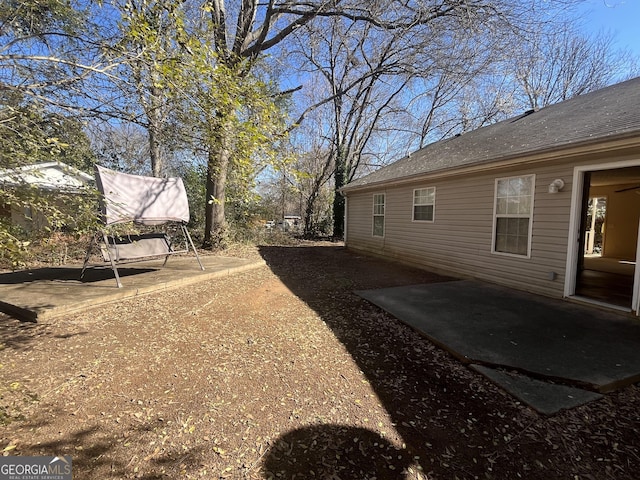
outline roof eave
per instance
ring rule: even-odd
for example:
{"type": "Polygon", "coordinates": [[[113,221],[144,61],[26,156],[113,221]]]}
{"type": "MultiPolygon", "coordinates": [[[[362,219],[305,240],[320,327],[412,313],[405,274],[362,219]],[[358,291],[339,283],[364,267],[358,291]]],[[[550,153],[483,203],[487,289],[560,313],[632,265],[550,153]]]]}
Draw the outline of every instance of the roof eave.
{"type": "Polygon", "coordinates": [[[484,171],[528,163],[536,163],[549,161],[557,157],[560,152],[565,158],[600,153],[606,151],[640,147],[640,130],[615,136],[587,140],[524,153],[503,156],[477,163],[432,171],[359,185],[351,186],[347,185],[341,188],[340,192],[344,195],[354,192],[389,186],[401,185],[414,182],[424,178],[430,179],[484,171]]]}

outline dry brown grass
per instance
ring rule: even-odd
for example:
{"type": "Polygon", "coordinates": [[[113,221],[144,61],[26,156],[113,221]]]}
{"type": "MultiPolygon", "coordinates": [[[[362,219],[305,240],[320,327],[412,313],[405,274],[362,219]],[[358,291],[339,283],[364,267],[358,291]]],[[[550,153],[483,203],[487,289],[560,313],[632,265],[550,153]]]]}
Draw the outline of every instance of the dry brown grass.
{"type": "Polygon", "coordinates": [[[213,478],[468,479],[634,479],[640,469],[637,439],[640,393],[636,385],[606,396],[603,400],[549,417],[540,416],[455,360],[410,329],[353,294],[354,290],[442,280],[435,275],[348,253],[339,244],[305,243],[296,246],[236,247],[235,255],[265,258],[267,267],[175,291],[139,297],[33,326],[2,317],[0,365],[0,448],[9,455],[73,455],[75,479],[145,478],[213,478]]]}

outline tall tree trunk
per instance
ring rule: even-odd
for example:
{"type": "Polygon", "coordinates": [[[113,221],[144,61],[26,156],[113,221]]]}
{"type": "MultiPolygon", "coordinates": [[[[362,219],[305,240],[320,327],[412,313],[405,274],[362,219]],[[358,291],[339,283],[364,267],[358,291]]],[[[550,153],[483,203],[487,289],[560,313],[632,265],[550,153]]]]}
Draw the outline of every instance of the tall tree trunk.
{"type": "Polygon", "coordinates": [[[229,140],[230,130],[226,128],[224,120],[219,117],[220,125],[211,137],[208,154],[206,188],[205,225],[203,248],[224,249],[227,245],[227,226],[225,216],[226,184],[230,158],[229,140]]]}
{"type": "Polygon", "coordinates": [[[315,202],[317,195],[315,191],[306,199],[306,206],[304,216],[304,231],[303,233],[306,238],[312,238],[315,232],[315,225],[313,221],[313,217],[315,206],[315,202]]]}
{"type": "Polygon", "coordinates": [[[310,192],[307,198],[304,219],[304,234],[307,238],[311,238],[316,233],[316,223],[313,218],[315,210],[316,201],[320,193],[321,187],[322,189],[324,175],[327,169],[328,162],[323,169],[322,175],[318,176],[314,181],[310,192]]]}
{"type": "Polygon", "coordinates": [[[333,231],[333,237],[337,239],[342,239],[344,235],[345,198],[339,191],[345,184],[346,172],[346,160],[342,151],[339,151],[336,157],[336,167],[334,175],[335,188],[335,192],[333,204],[333,222],[334,226],[333,231]]]}
{"type": "Polygon", "coordinates": [[[161,140],[160,138],[163,120],[161,107],[162,101],[161,92],[159,88],[153,86],[150,90],[150,95],[149,108],[147,114],[148,120],[149,152],[152,172],[152,176],[157,177],[162,177],[164,172],[164,162],[162,157],[161,140]]]}
{"type": "Polygon", "coordinates": [[[161,178],[163,172],[159,141],[158,140],[158,136],[154,127],[150,124],[148,133],[149,135],[150,160],[151,162],[152,176],[161,178]]]}

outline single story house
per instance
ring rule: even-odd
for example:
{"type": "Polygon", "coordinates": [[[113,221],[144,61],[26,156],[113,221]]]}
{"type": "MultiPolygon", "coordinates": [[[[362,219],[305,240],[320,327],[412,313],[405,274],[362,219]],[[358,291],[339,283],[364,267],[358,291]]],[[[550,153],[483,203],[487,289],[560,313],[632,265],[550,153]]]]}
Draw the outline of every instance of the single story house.
{"type": "MultiPolygon", "coordinates": [[[[53,201],[64,207],[64,196],[85,193],[94,183],[94,177],[76,168],[56,161],[23,166],[11,169],[0,169],[0,189],[5,190],[15,188],[32,188],[37,189],[39,195],[48,195],[53,197],[53,201]]],[[[17,206],[6,203],[5,198],[0,199],[0,217],[11,219],[12,224],[20,226],[27,230],[44,226],[48,223],[42,216],[30,206],[17,206]]]]}
{"type": "Polygon", "coordinates": [[[433,143],[389,165],[350,183],[342,189],[346,199],[346,248],[397,260],[423,268],[464,278],[474,278],[552,297],[568,297],[633,312],[639,312],[640,273],[636,267],[640,253],[638,232],[640,225],[640,78],[636,78],[454,137],[433,143]]]}

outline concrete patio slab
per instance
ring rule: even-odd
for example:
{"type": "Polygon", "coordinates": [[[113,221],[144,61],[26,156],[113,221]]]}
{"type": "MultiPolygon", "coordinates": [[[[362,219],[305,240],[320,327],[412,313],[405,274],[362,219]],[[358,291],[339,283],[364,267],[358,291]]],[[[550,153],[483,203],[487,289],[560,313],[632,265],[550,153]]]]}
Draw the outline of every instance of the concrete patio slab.
{"type": "Polygon", "coordinates": [[[553,414],[563,409],[569,409],[603,398],[601,394],[573,387],[545,382],[514,372],[509,372],[478,365],[470,365],[472,369],[480,373],[518,399],[534,408],[539,412],[548,415],[553,414]]]}
{"type": "Polygon", "coordinates": [[[559,300],[551,299],[492,285],[471,281],[454,281],[440,283],[355,292],[417,330],[464,362],[515,370],[534,378],[604,393],[640,380],[640,323],[637,319],[559,300]]]}
{"type": "Polygon", "coordinates": [[[108,267],[96,267],[87,269],[84,278],[80,279],[82,265],[76,265],[36,269],[0,274],[0,310],[23,320],[32,321],[42,320],[135,296],[179,287],[263,266],[263,261],[210,255],[200,257],[205,270],[201,271],[194,256],[172,257],[163,268],[163,259],[132,263],[118,268],[124,288],[118,288],[112,270],[108,267]]]}

